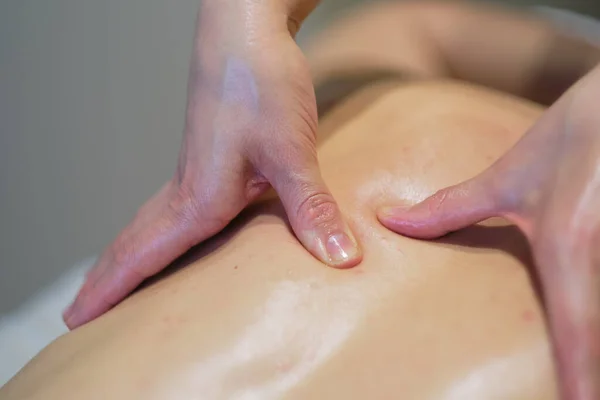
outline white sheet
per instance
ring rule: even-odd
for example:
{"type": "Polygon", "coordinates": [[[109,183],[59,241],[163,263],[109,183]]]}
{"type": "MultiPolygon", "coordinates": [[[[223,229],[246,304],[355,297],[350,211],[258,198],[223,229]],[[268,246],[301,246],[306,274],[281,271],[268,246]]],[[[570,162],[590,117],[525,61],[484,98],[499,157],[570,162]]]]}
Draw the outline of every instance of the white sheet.
{"type": "Polygon", "coordinates": [[[0,318],[0,386],[5,383],[34,356],[47,345],[61,335],[68,331],[61,318],[62,310],[71,302],[83,280],[85,272],[93,265],[94,257],[79,264],[62,276],[54,283],[36,295],[12,312],[0,318]]]}

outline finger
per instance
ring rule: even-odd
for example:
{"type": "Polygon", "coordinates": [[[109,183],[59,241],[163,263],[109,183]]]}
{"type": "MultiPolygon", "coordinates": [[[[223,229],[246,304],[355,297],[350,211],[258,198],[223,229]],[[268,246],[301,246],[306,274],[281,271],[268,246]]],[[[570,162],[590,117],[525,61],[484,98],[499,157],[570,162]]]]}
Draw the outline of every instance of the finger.
{"type": "Polygon", "coordinates": [[[312,167],[290,167],[280,171],[272,177],[267,177],[278,194],[283,204],[294,232],[305,248],[325,264],[338,268],[348,268],[357,265],[362,259],[362,253],[357,241],[348,225],[344,220],[338,205],[321,177],[317,164],[312,167]]]}
{"type": "Polygon", "coordinates": [[[600,253],[597,249],[600,232],[594,233],[590,231],[575,235],[571,233],[543,247],[543,251],[536,251],[536,259],[543,284],[546,303],[553,340],[563,399],[600,399],[600,253]]]}
{"type": "Polygon", "coordinates": [[[495,198],[488,185],[484,184],[481,178],[475,178],[463,183],[440,190],[425,200],[411,207],[386,207],[378,210],[378,217],[381,223],[389,229],[400,234],[412,237],[427,239],[437,238],[451,232],[468,226],[494,216],[498,214],[495,198]]]}
{"type": "Polygon", "coordinates": [[[131,292],[145,279],[159,272],[187,250],[205,238],[210,236],[227,224],[227,221],[211,220],[202,226],[198,226],[197,221],[203,220],[189,204],[191,200],[186,200],[170,191],[163,190],[144,207],[151,214],[139,213],[134,220],[118,237],[115,241],[101,256],[92,270],[88,275],[74,302],[63,314],[63,318],[68,327],[72,329],[99,316],[111,308],[131,292]]]}

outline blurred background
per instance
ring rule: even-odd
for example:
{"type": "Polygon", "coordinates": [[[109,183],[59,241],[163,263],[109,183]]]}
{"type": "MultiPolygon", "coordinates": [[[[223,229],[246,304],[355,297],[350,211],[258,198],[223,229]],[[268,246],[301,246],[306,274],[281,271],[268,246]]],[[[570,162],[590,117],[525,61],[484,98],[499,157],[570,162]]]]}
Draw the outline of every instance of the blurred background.
{"type": "MultiPolygon", "coordinates": [[[[1,0],[0,9],[0,316],[14,308],[33,293],[76,264],[98,253],[130,219],[138,207],[170,177],[175,167],[183,125],[188,66],[198,0],[1,0]]],[[[356,0],[324,0],[317,11],[307,22],[299,38],[300,43],[346,8],[361,2],[356,0]]],[[[600,2],[595,0],[514,1],[501,2],[521,7],[544,5],[577,11],[592,16],[600,16],[600,2]]]]}

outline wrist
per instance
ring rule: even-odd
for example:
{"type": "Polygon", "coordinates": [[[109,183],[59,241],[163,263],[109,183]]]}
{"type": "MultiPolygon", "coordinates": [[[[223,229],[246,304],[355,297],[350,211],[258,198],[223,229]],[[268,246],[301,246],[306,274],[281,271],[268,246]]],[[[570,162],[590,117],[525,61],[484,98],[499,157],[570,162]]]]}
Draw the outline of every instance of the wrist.
{"type": "Polygon", "coordinates": [[[296,34],[304,20],[317,6],[320,0],[202,0],[200,8],[199,21],[201,21],[200,28],[204,25],[219,26],[228,31],[237,30],[246,35],[253,34],[257,32],[265,32],[275,33],[287,30],[292,36],[296,34]]]}

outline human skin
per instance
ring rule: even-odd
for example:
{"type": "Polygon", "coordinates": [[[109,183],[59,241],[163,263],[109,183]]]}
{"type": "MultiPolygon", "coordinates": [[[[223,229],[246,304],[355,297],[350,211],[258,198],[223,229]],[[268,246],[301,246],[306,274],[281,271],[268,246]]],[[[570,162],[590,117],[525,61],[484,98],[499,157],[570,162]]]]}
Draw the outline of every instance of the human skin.
{"type": "Polygon", "coordinates": [[[293,37],[303,19],[317,3],[312,1],[290,2],[253,0],[223,1],[206,0],[201,2],[188,83],[188,97],[185,128],[177,166],[173,176],[157,193],[142,206],[132,221],[103,252],[80,290],[74,303],[64,313],[64,320],[71,329],[102,314],[120,301],[145,279],[159,272],[171,262],[195,245],[219,232],[249,204],[272,187],[281,198],[296,236],[309,252],[325,264],[339,268],[348,268],[358,264],[362,258],[360,247],[321,176],[316,153],[317,112],[314,91],[307,62],[293,37]]]}
{"type": "MultiPolygon", "coordinates": [[[[323,35],[311,51],[312,72],[317,83],[334,75],[353,78],[369,70],[389,72],[400,71],[419,79],[432,79],[444,75],[479,83],[547,104],[551,103],[598,62],[599,52],[593,46],[560,34],[547,23],[531,16],[517,14],[502,10],[473,7],[468,5],[433,2],[420,2],[412,4],[389,4],[365,9],[347,18],[323,35]],[[482,53],[484,57],[472,57],[482,53]]],[[[579,282],[579,286],[572,285],[571,291],[577,294],[584,283],[588,296],[581,299],[576,304],[597,304],[592,299],[599,291],[586,283],[595,281],[578,277],[576,271],[568,267],[568,262],[562,267],[544,268],[543,282],[550,297],[550,315],[556,315],[562,308],[561,317],[552,319],[557,333],[556,340],[562,350],[558,352],[559,366],[570,398],[593,398],[593,382],[600,382],[594,376],[594,329],[586,329],[586,318],[569,318],[578,314],[563,310],[574,308],[562,294],[564,287],[555,283],[567,281],[579,282]],[[572,343],[579,344],[576,357],[570,357],[572,343]],[[587,375],[593,379],[580,379],[587,375]]],[[[133,285],[167,264],[146,253],[147,263],[128,257],[128,240],[121,243],[121,260],[132,261],[128,266],[108,257],[91,274],[77,301],[84,319],[66,319],[72,327],[112,306],[115,299],[124,296],[133,285]],[[142,271],[135,267],[136,263],[146,269],[142,271]]],[[[536,250],[538,264],[559,259],[551,254],[560,246],[544,246],[548,251],[536,250]]],[[[291,4],[274,2],[277,16],[272,23],[284,27],[289,8],[280,9],[275,6],[291,4]]],[[[432,227],[438,234],[447,232],[446,226],[429,219],[423,238],[432,227]]],[[[550,239],[563,244],[566,230],[562,221],[550,239]]],[[[387,226],[402,233],[419,236],[414,228],[403,230],[388,220],[387,226]]],[[[282,43],[289,49],[294,48],[289,41],[258,41],[259,45],[282,43]]],[[[569,210],[568,204],[563,208],[547,215],[565,215],[569,210]]],[[[221,26],[235,25],[236,12],[223,13],[234,20],[221,26]]],[[[589,306],[584,314],[596,319],[598,314],[589,306]]],[[[511,165],[521,165],[528,157],[517,157],[511,165]]],[[[306,9],[300,8],[297,21],[310,10],[311,6],[306,9]]],[[[193,241],[189,235],[183,243],[185,248],[193,241]]],[[[578,189],[564,191],[577,197],[578,189]]],[[[298,25],[288,18],[288,28],[298,25]]],[[[577,108],[593,107],[594,101],[588,101],[586,106],[577,108]]],[[[165,247],[161,244],[153,247],[153,252],[165,247]]],[[[271,26],[268,18],[262,20],[265,26],[271,26]]],[[[236,2],[222,2],[230,8],[236,2]]],[[[556,159],[549,157],[549,161],[557,165],[556,159]]],[[[478,208],[470,207],[471,216],[478,208]]],[[[575,232],[572,238],[581,236],[575,232]]],[[[568,261],[572,256],[562,257],[568,261]]],[[[236,117],[245,113],[235,113],[236,117]]]]}
{"type": "Polygon", "coordinates": [[[600,118],[596,107],[600,99],[600,66],[579,82],[554,104],[511,150],[487,170],[463,183],[441,190],[422,203],[412,208],[387,209],[380,211],[380,220],[393,231],[420,238],[435,238],[493,216],[503,216],[516,223],[526,235],[532,247],[546,298],[564,399],[596,399],[600,397],[600,261],[598,250],[600,235],[600,118]]]}
{"type": "MultiPolygon", "coordinates": [[[[146,278],[158,272],[191,247],[219,231],[250,202],[273,186],[282,200],[296,236],[312,254],[326,264],[344,268],[356,265],[361,259],[360,245],[345,222],[335,200],[321,178],[315,151],[317,111],[307,62],[292,38],[317,1],[228,0],[202,2],[190,72],[186,126],[178,167],[174,176],[138,213],[134,219],[102,254],[64,318],[70,329],[80,325],[110,309],[146,278]]],[[[364,9],[341,24],[342,40],[328,39],[312,55],[312,61],[327,75],[374,67],[395,71],[401,69],[422,78],[446,76],[472,81],[549,104],[597,62],[599,53],[593,46],[561,34],[539,19],[503,10],[474,7],[467,3],[425,2],[395,3],[364,9]]]]}
{"type": "MultiPolygon", "coordinates": [[[[292,38],[317,1],[242,0],[202,1],[190,73],[186,127],[178,168],[173,178],[138,213],[134,219],[102,254],[71,307],[63,314],[67,326],[74,328],[100,315],[122,299],[144,279],[158,272],[189,248],[222,229],[241,209],[272,185],[282,199],[295,234],[310,252],[325,263],[340,267],[351,267],[360,261],[360,249],[353,247],[357,243],[320,176],[314,145],[316,139],[317,113],[308,64],[292,38]],[[338,256],[332,258],[328,250],[334,250],[338,256]]],[[[468,3],[420,1],[391,3],[363,8],[343,20],[327,32],[310,52],[311,72],[316,83],[325,77],[340,76],[367,70],[402,71],[419,78],[451,77],[478,83],[549,105],[600,60],[600,51],[589,44],[562,34],[539,18],[500,9],[474,6],[468,3]]]]}
{"type": "Polygon", "coordinates": [[[556,398],[553,368],[542,305],[537,296],[526,241],[515,228],[498,221],[465,230],[436,243],[417,241],[394,234],[378,223],[376,210],[390,202],[415,203],[444,186],[457,183],[484,170],[510,148],[540,115],[542,108],[511,96],[457,82],[393,83],[370,85],[323,118],[319,156],[324,176],[365,248],[364,261],[359,267],[345,271],[324,268],[296,242],[278,199],[263,199],[222,233],[198,247],[170,271],[101,317],[56,340],[0,391],[0,399],[68,399],[193,398],[212,399],[331,398],[476,399],[489,398],[543,400],[556,398]]]}
{"type": "Polygon", "coordinates": [[[419,3],[382,5],[368,8],[346,18],[334,27],[314,45],[311,61],[334,75],[356,76],[356,70],[400,71],[420,79],[448,75],[458,77],[513,93],[552,106],[519,143],[488,171],[459,185],[441,190],[418,207],[380,210],[380,219],[389,228],[402,234],[420,238],[438,237],[483,219],[500,215],[511,219],[522,229],[534,250],[538,270],[547,300],[564,399],[596,399],[600,397],[600,308],[600,281],[596,278],[600,266],[596,255],[600,226],[598,216],[600,192],[598,169],[600,154],[599,117],[596,106],[600,100],[600,68],[594,68],[600,60],[598,49],[587,43],[562,35],[546,22],[529,15],[456,4],[419,3]]]}

